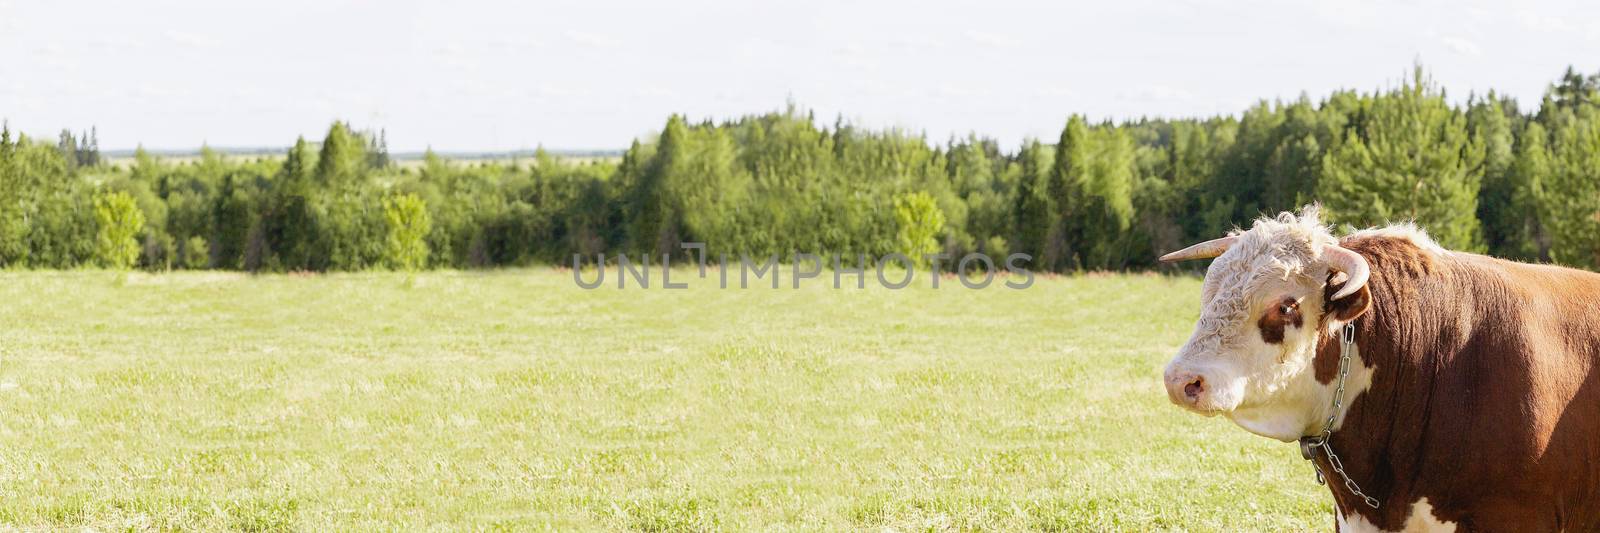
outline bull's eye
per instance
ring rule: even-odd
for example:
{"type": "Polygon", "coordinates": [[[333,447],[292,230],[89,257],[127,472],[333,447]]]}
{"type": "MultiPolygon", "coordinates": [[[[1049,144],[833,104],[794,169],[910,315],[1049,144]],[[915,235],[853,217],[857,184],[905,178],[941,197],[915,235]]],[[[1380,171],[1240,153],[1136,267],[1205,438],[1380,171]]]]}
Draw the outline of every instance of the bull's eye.
{"type": "Polygon", "coordinates": [[[1291,298],[1286,297],[1274,307],[1270,307],[1262,315],[1257,324],[1264,342],[1276,344],[1283,341],[1286,327],[1300,327],[1303,321],[1298,312],[1298,302],[1291,298]]]}

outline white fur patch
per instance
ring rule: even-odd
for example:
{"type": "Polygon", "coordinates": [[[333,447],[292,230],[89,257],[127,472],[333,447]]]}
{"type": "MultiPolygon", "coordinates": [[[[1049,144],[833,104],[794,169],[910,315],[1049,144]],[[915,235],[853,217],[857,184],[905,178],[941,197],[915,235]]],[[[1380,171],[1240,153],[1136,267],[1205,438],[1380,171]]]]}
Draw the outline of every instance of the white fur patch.
{"type": "MultiPolygon", "coordinates": [[[[1431,504],[1425,497],[1412,504],[1410,513],[1399,532],[1414,533],[1454,532],[1457,528],[1455,523],[1442,521],[1435,516],[1431,504]]],[[[1352,513],[1348,515],[1337,514],[1336,520],[1339,531],[1343,533],[1362,532],[1381,532],[1386,530],[1379,529],[1358,513],[1352,513]]]]}
{"type": "Polygon", "coordinates": [[[1438,244],[1421,228],[1410,222],[1405,222],[1382,227],[1368,228],[1351,233],[1348,237],[1380,237],[1406,240],[1423,250],[1440,256],[1449,252],[1438,244]]]}
{"type": "MultiPolygon", "coordinates": [[[[1338,384],[1337,377],[1325,385],[1314,380],[1315,371],[1307,369],[1301,374],[1288,380],[1277,395],[1278,402],[1227,414],[1231,421],[1254,434],[1291,443],[1304,435],[1313,435],[1320,431],[1328,416],[1338,384]],[[1314,414],[1307,417],[1308,409],[1314,414]]],[[[1360,395],[1370,389],[1377,367],[1363,365],[1358,348],[1352,347],[1350,369],[1345,381],[1344,399],[1334,420],[1333,430],[1340,429],[1347,413],[1360,395]]]]}

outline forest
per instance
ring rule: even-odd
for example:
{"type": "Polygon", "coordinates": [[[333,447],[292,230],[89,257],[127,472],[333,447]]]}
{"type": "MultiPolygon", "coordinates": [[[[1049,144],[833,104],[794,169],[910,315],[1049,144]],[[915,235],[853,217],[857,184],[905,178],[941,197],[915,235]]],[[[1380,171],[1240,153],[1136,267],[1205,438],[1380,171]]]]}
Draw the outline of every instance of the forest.
{"type": "Polygon", "coordinates": [[[1100,121],[1068,116],[1057,139],[1029,140],[1013,150],[976,133],[939,142],[905,130],[862,128],[838,119],[829,126],[799,107],[716,122],[671,115],[653,138],[637,140],[618,158],[563,158],[541,151],[526,161],[462,162],[427,153],[419,164],[399,165],[390,157],[382,135],[335,121],[321,140],[298,139],[282,156],[240,158],[205,149],[194,160],[170,161],[139,150],[130,161],[111,163],[99,152],[97,134],[63,133],[53,140],[0,131],[0,264],[7,268],[218,269],[279,272],[488,267],[571,263],[574,254],[684,254],[679,242],[705,242],[709,255],[788,256],[795,252],[877,257],[894,251],[908,256],[1029,253],[1033,270],[1062,271],[1155,269],[1157,255],[1193,241],[1214,238],[1261,215],[1320,201],[1327,221],[1344,228],[1414,219],[1447,248],[1600,269],[1600,75],[1566,71],[1532,109],[1492,92],[1454,103],[1420,66],[1395,88],[1257,103],[1237,116],[1100,121]]]}

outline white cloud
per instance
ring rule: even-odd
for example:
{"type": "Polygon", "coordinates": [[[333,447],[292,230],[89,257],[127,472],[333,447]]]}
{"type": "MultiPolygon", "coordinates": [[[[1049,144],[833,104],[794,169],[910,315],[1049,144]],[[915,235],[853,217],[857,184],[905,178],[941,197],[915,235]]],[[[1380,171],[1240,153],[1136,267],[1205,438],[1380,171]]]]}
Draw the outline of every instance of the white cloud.
{"type": "Polygon", "coordinates": [[[1550,32],[1565,33],[1574,31],[1575,27],[1561,18],[1525,10],[1517,13],[1516,17],[1520,24],[1527,29],[1538,32],[1550,32]]]}
{"type": "Polygon", "coordinates": [[[879,66],[879,62],[875,58],[875,54],[872,49],[857,42],[850,42],[834,50],[834,54],[841,65],[848,67],[863,70],[876,70],[879,66]]]}
{"type": "Polygon", "coordinates": [[[541,48],[545,45],[543,42],[530,36],[516,34],[511,35],[497,35],[491,38],[487,43],[492,47],[502,49],[515,51],[541,48]]]}
{"type": "Polygon", "coordinates": [[[979,92],[965,86],[948,83],[942,83],[934,90],[934,96],[941,100],[960,100],[975,96],[979,92]]]}
{"type": "Polygon", "coordinates": [[[1357,28],[1370,28],[1383,19],[1381,6],[1376,2],[1368,1],[1340,0],[1320,0],[1313,2],[1312,11],[1314,17],[1318,20],[1336,25],[1357,28]]]}
{"type": "Polygon", "coordinates": [[[670,89],[657,85],[640,85],[632,88],[631,93],[634,97],[651,98],[670,98],[677,94],[670,89]]]}
{"type": "Polygon", "coordinates": [[[132,51],[146,48],[147,44],[142,39],[131,36],[98,36],[88,41],[90,47],[106,51],[132,51]]]}
{"type": "Polygon", "coordinates": [[[1037,97],[1044,98],[1069,98],[1076,97],[1080,94],[1073,89],[1063,86],[1051,85],[1037,87],[1033,89],[1032,94],[1037,97]]]}
{"type": "Polygon", "coordinates": [[[1452,37],[1442,37],[1440,40],[1442,44],[1452,51],[1462,55],[1471,56],[1477,56],[1481,55],[1481,48],[1475,43],[1464,38],[1452,37]]]}
{"type": "Polygon", "coordinates": [[[441,44],[434,49],[434,53],[441,56],[450,57],[458,57],[468,54],[467,50],[461,43],[452,41],[441,44]]]}
{"type": "Polygon", "coordinates": [[[52,77],[60,78],[60,71],[70,71],[75,70],[79,67],[80,61],[78,56],[69,52],[67,48],[56,42],[49,42],[35,48],[31,57],[33,64],[43,69],[57,71],[52,77]]]}
{"type": "Polygon", "coordinates": [[[622,41],[607,35],[576,30],[567,30],[564,35],[571,42],[584,47],[602,49],[610,49],[622,46],[622,41]]]}
{"type": "Polygon", "coordinates": [[[975,30],[968,30],[965,35],[973,42],[981,45],[1002,48],[1007,48],[1019,46],[1023,44],[1021,40],[1011,36],[975,30]]]}
{"type": "Polygon", "coordinates": [[[559,98],[573,96],[576,92],[562,85],[546,82],[538,85],[533,92],[537,97],[546,98],[559,98]]]}
{"type": "Polygon", "coordinates": [[[944,43],[938,38],[930,36],[906,35],[899,35],[889,40],[891,45],[908,50],[915,51],[929,51],[939,49],[944,47],[944,43]]]}
{"type": "Polygon", "coordinates": [[[133,96],[142,99],[156,99],[169,97],[174,95],[175,93],[166,87],[146,82],[141,84],[131,92],[133,96]]]}
{"type": "Polygon", "coordinates": [[[191,32],[176,30],[167,30],[164,35],[169,41],[182,47],[205,49],[219,45],[221,41],[212,37],[191,32]]]}
{"type": "Polygon", "coordinates": [[[1197,99],[1196,95],[1186,89],[1157,84],[1145,84],[1137,87],[1130,91],[1126,92],[1122,95],[1123,99],[1138,102],[1160,102],[1164,103],[1171,102],[1191,102],[1197,99]]]}

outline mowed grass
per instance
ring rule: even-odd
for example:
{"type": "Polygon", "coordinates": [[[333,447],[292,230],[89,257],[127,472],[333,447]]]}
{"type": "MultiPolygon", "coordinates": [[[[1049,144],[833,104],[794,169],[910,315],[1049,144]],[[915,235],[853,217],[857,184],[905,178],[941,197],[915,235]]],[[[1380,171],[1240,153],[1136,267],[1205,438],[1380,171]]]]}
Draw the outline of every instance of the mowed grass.
{"type": "Polygon", "coordinates": [[[1147,275],[1100,275],[1039,279],[1032,288],[968,290],[948,278],[934,291],[921,275],[909,290],[833,288],[829,272],[801,289],[720,289],[699,280],[688,290],[648,289],[614,288],[579,290],[568,271],[537,269],[514,271],[251,276],[236,274],[0,273],[0,524],[25,528],[308,530],[514,529],[683,531],[718,530],[1243,530],[1327,529],[1332,501],[1293,446],[1247,434],[1223,420],[1186,414],[1168,403],[1159,382],[1160,368],[1190,333],[1198,308],[1198,279],[1147,275]]]}

